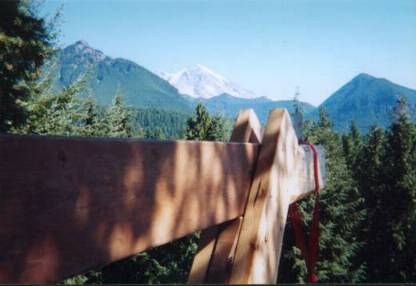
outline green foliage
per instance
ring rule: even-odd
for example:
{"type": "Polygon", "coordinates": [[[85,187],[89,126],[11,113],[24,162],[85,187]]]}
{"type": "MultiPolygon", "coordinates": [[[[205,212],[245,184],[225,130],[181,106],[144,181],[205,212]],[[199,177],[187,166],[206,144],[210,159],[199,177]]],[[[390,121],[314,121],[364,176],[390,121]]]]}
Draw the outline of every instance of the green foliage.
{"type": "Polygon", "coordinates": [[[94,99],[81,97],[79,95],[85,88],[85,80],[80,80],[67,88],[64,88],[59,94],[49,94],[47,91],[48,82],[42,82],[37,85],[33,85],[33,92],[28,100],[20,103],[28,112],[28,117],[24,125],[18,128],[13,128],[12,131],[19,133],[24,133],[46,135],[87,136],[128,137],[133,137],[133,122],[129,110],[124,104],[120,95],[116,95],[113,102],[113,105],[106,109],[100,107],[96,104],[94,99]]]}
{"type": "Polygon", "coordinates": [[[147,109],[131,109],[132,115],[134,119],[135,125],[142,129],[145,134],[145,138],[152,139],[179,139],[184,137],[186,126],[187,119],[189,118],[189,115],[173,111],[169,111],[151,108],[147,109]]]}
{"type": "Polygon", "coordinates": [[[30,3],[26,1],[0,1],[0,91],[0,132],[8,132],[12,127],[17,127],[24,123],[27,115],[22,105],[17,102],[27,99],[31,92],[28,84],[33,81],[38,77],[40,68],[45,59],[51,52],[51,37],[44,19],[40,18],[35,15],[34,10],[30,3]]]}
{"type": "Polygon", "coordinates": [[[79,82],[65,89],[57,95],[53,95],[46,93],[42,93],[43,83],[40,84],[31,94],[28,100],[20,103],[28,111],[28,116],[24,125],[19,128],[14,128],[13,131],[19,133],[24,133],[46,135],[78,135],[82,128],[81,123],[83,115],[82,114],[82,105],[81,101],[76,95],[79,91],[82,85],[83,84],[79,82]]]}
{"type": "MultiPolygon", "coordinates": [[[[353,123],[349,133],[342,136],[342,144],[338,136],[330,131],[331,123],[322,109],[320,113],[320,120],[318,124],[307,124],[306,133],[311,142],[324,145],[327,159],[328,182],[321,196],[321,222],[320,261],[317,268],[320,282],[416,282],[416,258],[414,254],[416,243],[416,125],[411,123],[406,100],[402,97],[398,100],[393,116],[393,123],[387,131],[373,126],[368,135],[362,137],[353,123]]],[[[290,222],[286,233],[279,280],[287,282],[304,282],[306,271],[300,252],[293,244],[293,238],[290,222]]],[[[306,220],[310,222],[310,215],[312,211],[312,203],[307,200],[301,204],[306,220]]]]}
{"type": "Polygon", "coordinates": [[[187,123],[186,136],[185,134],[186,139],[195,140],[220,141],[226,141],[229,137],[229,130],[227,130],[227,124],[225,119],[220,116],[215,116],[211,117],[206,109],[202,103],[198,103],[198,105],[196,106],[194,115],[188,119],[187,123]]]}
{"type": "Polygon", "coordinates": [[[118,58],[111,58],[105,55],[100,51],[89,46],[86,42],[80,41],[75,43],[57,51],[56,56],[50,59],[43,69],[43,75],[52,79],[52,90],[58,92],[63,88],[71,85],[79,78],[89,74],[86,83],[89,89],[99,105],[106,106],[111,105],[114,95],[118,92],[122,92],[124,100],[126,104],[135,108],[149,108],[188,113],[192,112],[192,104],[190,100],[182,95],[171,85],[165,80],[141,66],[129,60],[118,58]]]}
{"type": "Polygon", "coordinates": [[[210,127],[211,121],[208,111],[205,108],[202,103],[199,103],[195,109],[195,113],[194,116],[188,119],[187,124],[186,135],[185,135],[187,139],[199,140],[203,140],[207,138],[208,136],[208,131],[210,127]]]}
{"type": "Polygon", "coordinates": [[[353,171],[356,159],[362,146],[361,137],[358,129],[354,121],[351,124],[349,133],[347,134],[342,135],[342,143],[344,155],[346,159],[346,162],[351,171],[353,171]]]}
{"type": "Polygon", "coordinates": [[[366,218],[358,238],[366,243],[361,252],[361,262],[367,264],[367,282],[405,282],[416,281],[416,261],[413,250],[416,245],[416,172],[414,168],[416,164],[416,127],[410,123],[407,104],[402,97],[398,102],[393,115],[394,120],[388,131],[373,127],[365,138],[362,148],[352,169],[361,193],[364,199],[364,207],[366,211],[366,218]]]}
{"type": "Polygon", "coordinates": [[[198,235],[190,235],[190,236],[180,239],[162,246],[157,247],[147,251],[105,266],[98,271],[90,271],[84,275],[80,275],[72,280],[66,281],[67,283],[78,284],[78,282],[99,284],[116,283],[152,284],[155,283],[182,283],[186,282],[189,272],[197,247],[198,235]]]}
{"type": "Polygon", "coordinates": [[[109,134],[112,137],[132,137],[132,136],[131,115],[128,109],[124,106],[123,99],[121,94],[117,94],[113,100],[112,106],[110,108],[108,112],[108,116],[109,134]]]}
{"type": "Polygon", "coordinates": [[[304,110],[303,105],[299,100],[299,94],[297,91],[296,93],[293,100],[293,112],[291,112],[292,123],[296,133],[297,137],[302,140],[304,139],[304,133],[303,135],[304,127],[304,110]]]}
{"type": "Polygon", "coordinates": [[[378,188],[377,193],[370,197],[373,204],[371,222],[369,219],[369,240],[367,245],[369,254],[377,253],[377,259],[370,259],[369,275],[370,281],[403,282],[416,281],[416,259],[414,252],[416,244],[416,130],[414,125],[410,123],[405,101],[399,100],[395,114],[395,120],[386,134],[384,152],[380,155],[382,160],[378,179],[375,183],[378,188]]]}
{"type": "Polygon", "coordinates": [[[361,258],[358,262],[367,264],[367,281],[385,281],[381,277],[375,275],[376,269],[375,265],[379,263],[380,259],[379,253],[379,249],[382,244],[380,240],[386,230],[380,209],[380,198],[382,197],[383,189],[382,185],[383,177],[382,173],[383,167],[383,162],[385,143],[385,137],[383,129],[372,127],[369,134],[365,139],[363,148],[359,152],[353,173],[359,187],[362,196],[364,200],[363,204],[365,211],[365,220],[362,225],[361,231],[357,234],[357,238],[361,241],[366,242],[361,251],[361,258]]]}
{"type": "Polygon", "coordinates": [[[81,117],[81,126],[84,127],[80,129],[79,135],[88,137],[91,136],[100,137],[105,136],[109,136],[110,128],[108,124],[108,120],[106,110],[98,106],[94,98],[87,98],[82,101],[81,112],[82,116],[81,117]]]}

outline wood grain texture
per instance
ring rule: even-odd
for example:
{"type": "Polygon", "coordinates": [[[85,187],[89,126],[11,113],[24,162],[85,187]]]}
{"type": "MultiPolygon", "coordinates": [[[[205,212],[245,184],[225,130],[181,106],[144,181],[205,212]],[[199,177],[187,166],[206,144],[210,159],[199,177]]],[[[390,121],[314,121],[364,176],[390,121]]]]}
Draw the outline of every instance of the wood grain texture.
{"type": "Polygon", "coordinates": [[[240,235],[237,245],[235,257],[229,282],[233,284],[253,284],[261,283],[272,284],[276,283],[281,249],[289,204],[307,194],[312,190],[311,186],[314,181],[313,171],[311,172],[311,162],[307,150],[299,145],[287,111],[283,109],[276,109],[271,112],[265,129],[258,159],[255,173],[242,223],[240,235]]]}
{"type": "Polygon", "coordinates": [[[210,263],[205,280],[206,283],[221,284],[228,284],[230,276],[234,261],[235,253],[236,248],[242,224],[243,216],[230,222],[225,223],[218,233],[216,243],[215,249],[212,255],[210,263]]]}
{"type": "MultiPolygon", "coordinates": [[[[241,218],[225,223],[220,226],[213,226],[201,232],[201,242],[198,247],[188,279],[188,283],[192,284],[201,283],[227,283],[229,278],[230,270],[242,220],[241,218]]],[[[230,140],[232,142],[261,143],[261,124],[253,109],[247,109],[239,112],[230,140]]]]}
{"type": "Polygon", "coordinates": [[[157,142],[123,139],[94,139],[30,136],[0,136],[0,283],[40,283],[53,282],[95,266],[108,263],[173,240],[195,231],[239,217],[243,211],[258,150],[258,144],[177,141],[173,142],[157,142]]]}
{"type": "Polygon", "coordinates": [[[219,226],[215,225],[207,228],[201,232],[200,240],[199,242],[197,251],[193,260],[192,266],[188,278],[188,284],[200,284],[204,283],[208,269],[215,247],[219,230],[219,226]]]}

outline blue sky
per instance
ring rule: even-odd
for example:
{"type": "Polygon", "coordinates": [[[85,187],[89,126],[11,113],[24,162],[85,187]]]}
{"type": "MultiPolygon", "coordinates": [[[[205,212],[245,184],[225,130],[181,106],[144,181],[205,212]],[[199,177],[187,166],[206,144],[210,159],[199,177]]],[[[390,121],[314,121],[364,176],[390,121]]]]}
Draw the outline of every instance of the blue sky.
{"type": "Polygon", "coordinates": [[[266,96],[276,99],[291,99],[298,86],[301,100],[317,105],[358,73],[365,72],[416,89],[416,0],[276,0],[272,1],[202,0],[65,0],[46,0],[43,6],[43,15],[50,15],[63,4],[60,28],[59,45],[64,46],[81,39],[110,56],[127,58],[151,70],[172,72],[188,66],[202,64],[261,96],[266,96]]]}

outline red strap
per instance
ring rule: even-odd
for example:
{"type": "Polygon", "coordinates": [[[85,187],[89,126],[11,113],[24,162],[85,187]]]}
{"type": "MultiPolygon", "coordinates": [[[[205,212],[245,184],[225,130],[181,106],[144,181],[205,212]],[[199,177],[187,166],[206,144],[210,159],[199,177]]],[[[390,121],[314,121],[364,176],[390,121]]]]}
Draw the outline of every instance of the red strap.
{"type": "Polygon", "coordinates": [[[291,204],[289,208],[289,216],[291,219],[294,231],[296,245],[301,251],[306,263],[308,273],[308,277],[307,279],[309,283],[315,283],[318,281],[318,277],[315,272],[316,263],[318,258],[319,250],[319,213],[320,209],[319,202],[319,188],[320,190],[318,171],[318,157],[315,147],[311,144],[309,144],[313,154],[314,166],[315,188],[315,204],[314,208],[310,235],[309,238],[308,245],[306,245],[305,235],[303,229],[303,218],[297,203],[291,204]]]}

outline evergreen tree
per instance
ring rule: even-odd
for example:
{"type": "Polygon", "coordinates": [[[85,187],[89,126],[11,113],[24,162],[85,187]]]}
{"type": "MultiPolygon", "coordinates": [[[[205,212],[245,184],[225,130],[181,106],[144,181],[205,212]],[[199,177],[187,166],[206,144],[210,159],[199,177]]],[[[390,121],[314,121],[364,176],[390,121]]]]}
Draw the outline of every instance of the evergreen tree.
{"type": "Polygon", "coordinates": [[[383,180],[383,170],[385,146],[385,139],[384,130],[372,126],[363,147],[359,152],[353,173],[359,187],[360,192],[363,198],[363,205],[365,212],[365,219],[362,224],[361,230],[357,235],[359,240],[365,242],[364,246],[361,251],[360,259],[356,262],[366,264],[367,268],[367,282],[376,281],[381,282],[377,269],[380,262],[380,252],[385,246],[381,240],[384,235],[385,229],[385,222],[383,218],[383,211],[380,198],[383,196],[384,191],[383,180]]]}
{"type": "Polygon", "coordinates": [[[292,120],[293,122],[293,126],[295,130],[297,136],[302,142],[305,138],[303,133],[305,125],[304,118],[304,112],[303,107],[299,99],[300,92],[297,90],[294,96],[293,101],[293,111],[291,115],[292,120]]]}
{"type": "Polygon", "coordinates": [[[72,135],[76,135],[80,134],[82,114],[81,109],[82,102],[77,96],[77,95],[82,87],[82,82],[78,82],[64,89],[59,94],[55,95],[46,93],[44,87],[34,88],[35,92],[32,93],[27,101],[21,103],[28,112],[28,117],[25,123],[22,127],[13,129],[14,132],[20,133],[58,135],[63,135],[67,136],[72,135]]]}
{"type": "Polygon", "coordinates": [[[346,157],[346,162],[352,172],[355,169],[354,166],[361,147],[362,147],[361,136],[357,127],[354,121],[351,122],[349,133],[342,136],[342,143],[345,159],[346,157]]]}
{"type": "Polygon", "coordinates": [[[188,119],[187,123],[186,136],[185,134],[186,139],[193,140],[221,141],[226,141],[228,136],[230,132],[227,128],[227,123],[225,119],[220,116],[211,117],[206,109],[202,103],[198,103],[198,105],[196,106],[194,115],[188,119]]]}
{"type": "Polygon", "coordinates": [[[211,117],[210,124],[206,133],[207,137],[205,139],[209,141],[228,141],[226,128],[227,124],[226,120],[223,117],[219,116],[213,116],[215,117],[211,117]]]}
{"type": "Polygon", "coordinates": [[[113,137],[132,137],[133,129],[131,123],[131,115],[128,109],[124,105],[124,103],[121,95],[122,94],[118,93],[113,100],[112,106],[110,108],[108,112],[108,122],[110,130],[109,136],[113,137]]]}
{"type": "Polygon", "coordinates": [[[105,111],[99,109],[94,98],[88,98],[83,100],[81,108],[81,124],[79,134],[82,136],[104,136],[108,135],[110,131],[106,116],[105,111]]]}
{"type": "Polygon", "coordinates": [[[373,259],[370,276],[372,281],[395,282],[407,282],[416,281],[416,258],[414,251],[416,244],[416,137],[415,126],[410,122],[405,100],[402,96],[398,102],[394,116],[395,120],[388,131],[383,163],[383,184],[379,190],[378,203],[374,211],[377,216],[372,221],[372,231],[377,232],[377,241],[372,247],[377,256],[377,260],[373,259]]]}
{"type": "Polygon", "coordinates": [[[9,131],[12,128],[21,126],[26,120],[27,112],[25,112],[24,105],[18,103],[27,99],[31,92],[28,83],[32,82],[38,78],[40,68],[44,61],[52,51],[51,46],[52,36],[44,20],[36,15],[31,3],[27,1],[0,1],[0,99],[0,133],[9,131]]]}
{"type": "Polygon", "coordinates": [[[208,112],[202,103],[198,103],[196,107],[194,116],[188,119],[187,123],[186,136],[185,134],[186,139],[199,140],[206,140],[208,137],[208,131],[210,128],[211,123],[211,119],[208,112]]]}
{"type": "Polygon", "coordinates": [[[184,138],[185,131],[187,122],[189,115],[173,111],[160,110],[152,108],[141,109],[133,108],[131,111],[134,122],[137,127],[135,131],[140,133],[136,134],[140,137],[153,138],[158,139],[160,134],[160,139],[177,139],[184,138]]]}
{"type": "Polygon", "coordinates": [[[155,127],[154,128],[146,129],[144,134],[144,138],[149,139],[158,140],[162,140],[166,139],[166,135],[163,132],[161,128],[155,127]]]}

